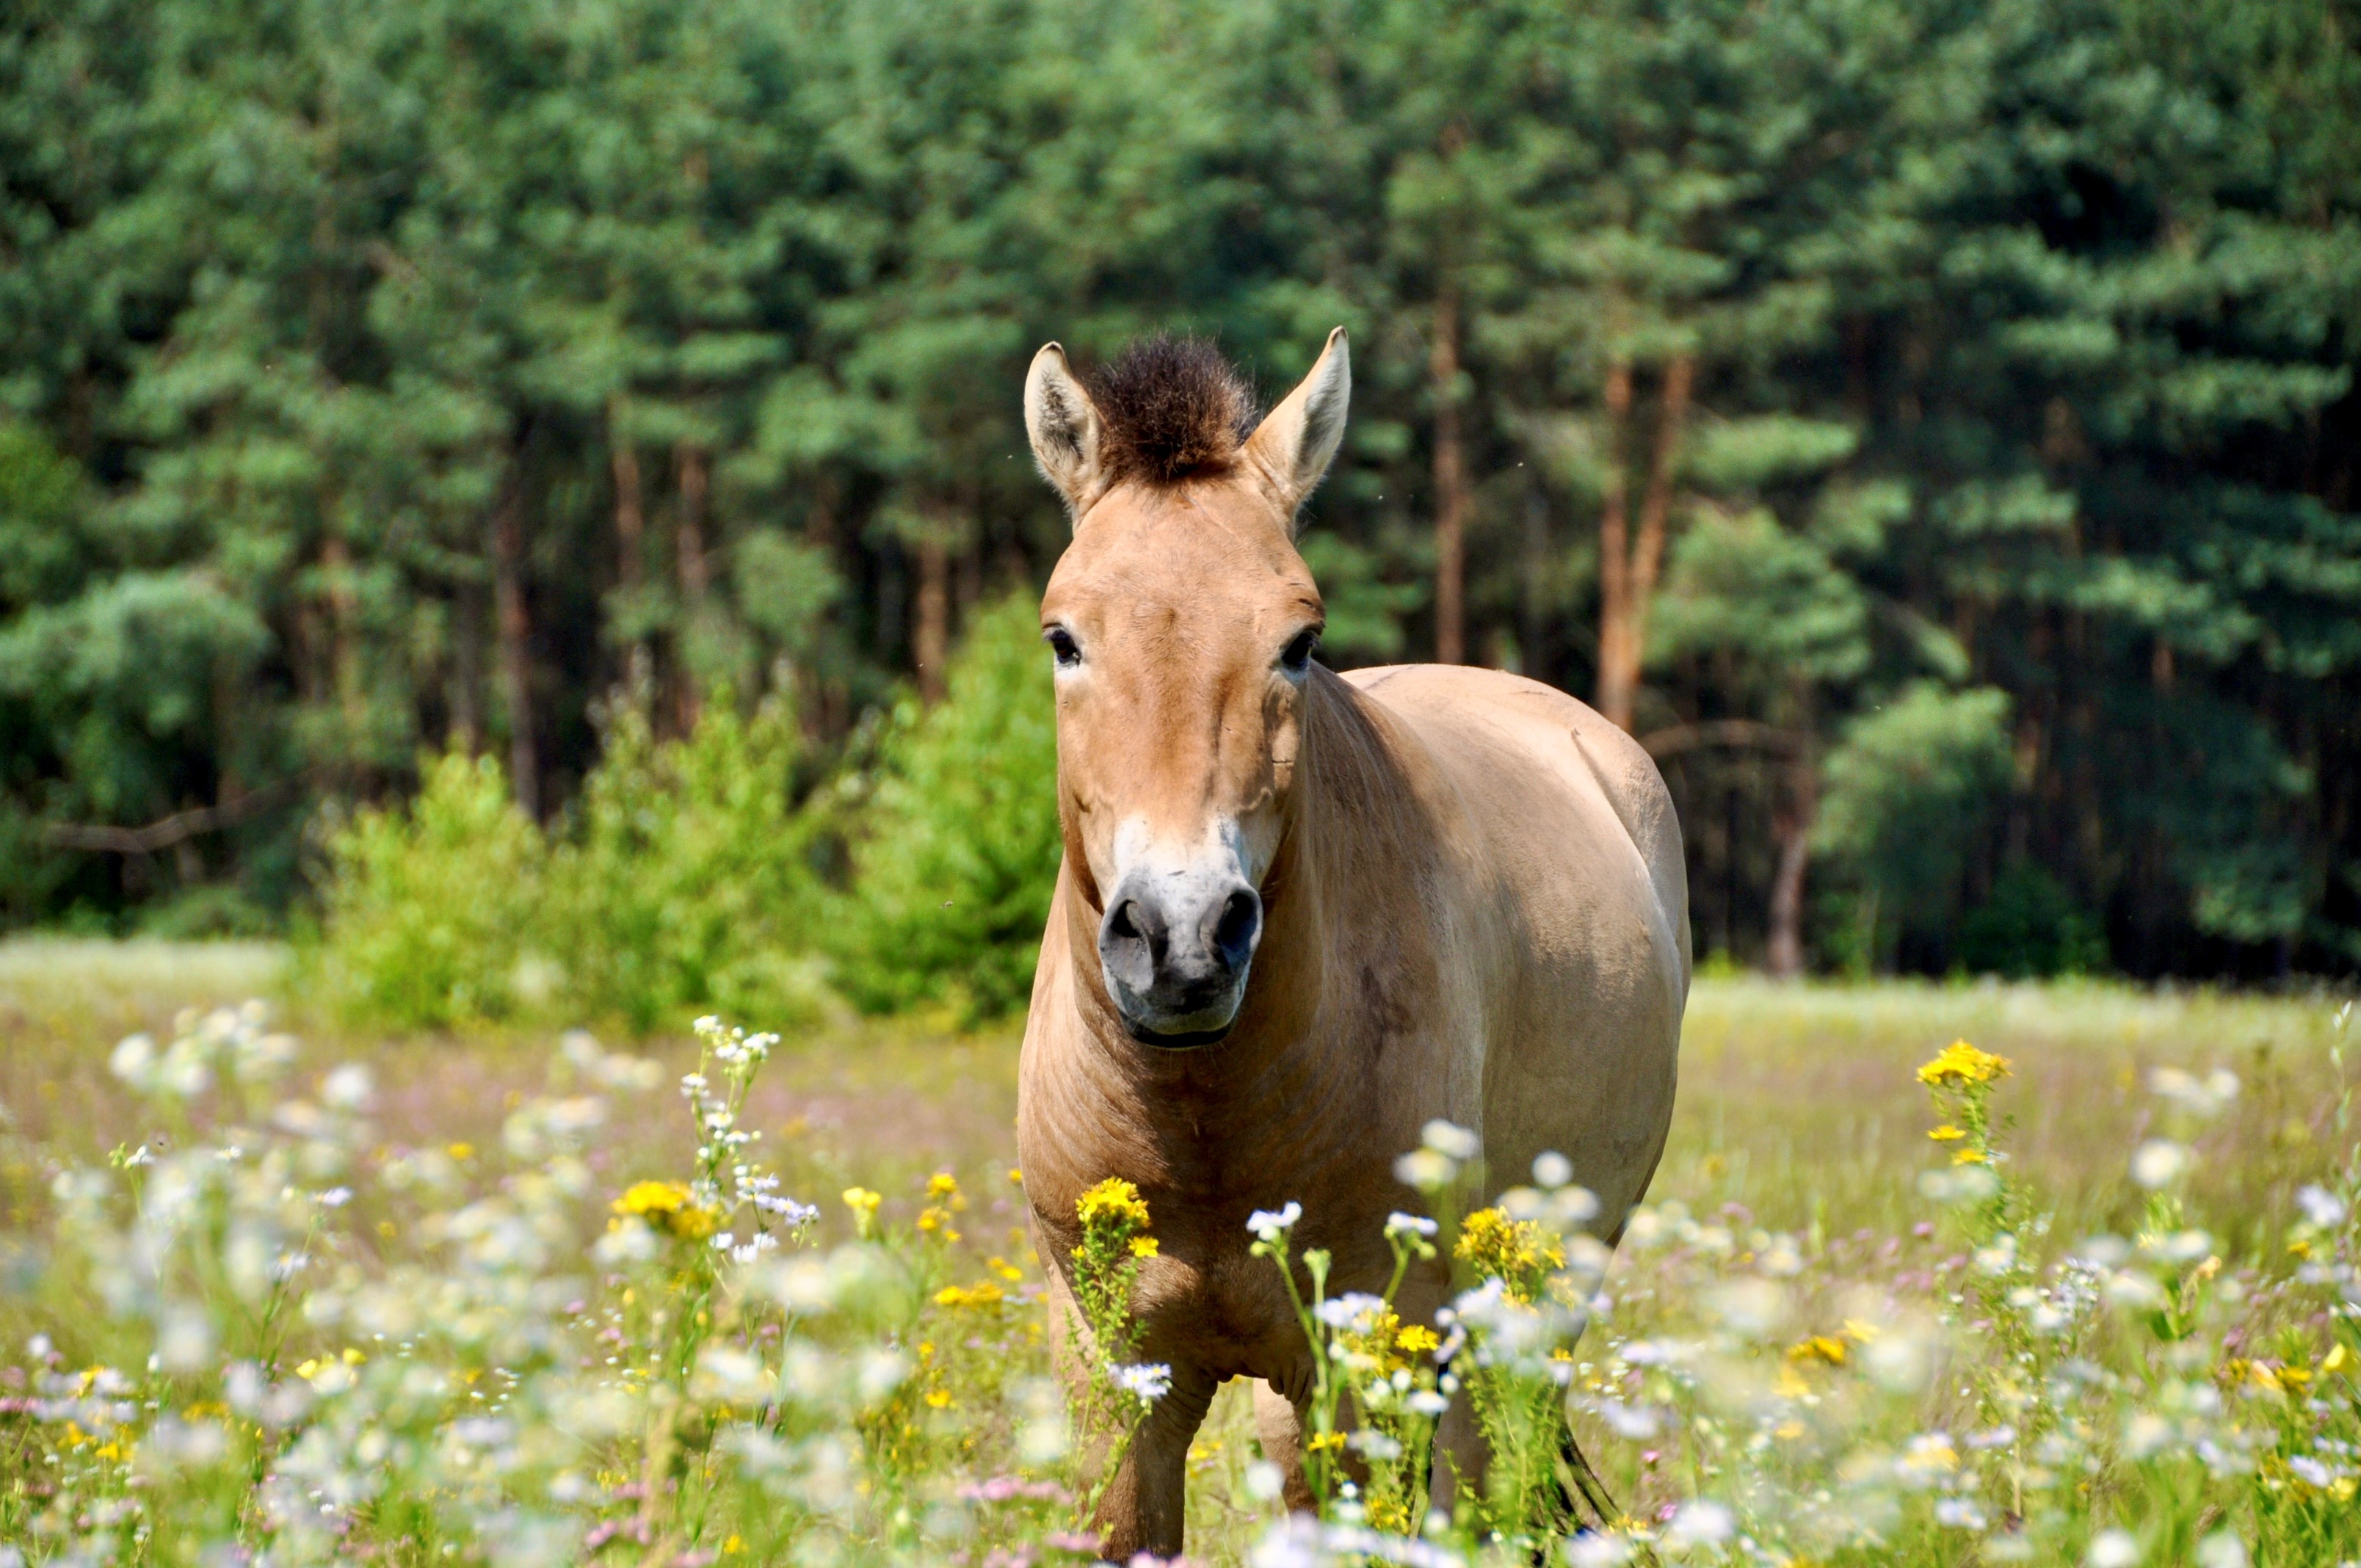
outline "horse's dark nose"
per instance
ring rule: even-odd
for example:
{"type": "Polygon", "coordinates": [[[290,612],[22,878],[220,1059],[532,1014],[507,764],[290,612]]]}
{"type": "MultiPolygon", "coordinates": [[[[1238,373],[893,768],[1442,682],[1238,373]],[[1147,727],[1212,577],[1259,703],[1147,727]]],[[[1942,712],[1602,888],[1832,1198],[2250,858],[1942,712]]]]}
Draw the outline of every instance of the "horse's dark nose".
{"type": "Polygon", "coordinates": [[[1118,884],[1102,924],[1098,946],[1109,991],[1134,1037],[1161,1045],[1199,1045],[1225,1033],[1235,1014],[1262,927],[1262,904],[1255,890],[1234,874],[1215,877],[1134,871],[1118,884]]]}

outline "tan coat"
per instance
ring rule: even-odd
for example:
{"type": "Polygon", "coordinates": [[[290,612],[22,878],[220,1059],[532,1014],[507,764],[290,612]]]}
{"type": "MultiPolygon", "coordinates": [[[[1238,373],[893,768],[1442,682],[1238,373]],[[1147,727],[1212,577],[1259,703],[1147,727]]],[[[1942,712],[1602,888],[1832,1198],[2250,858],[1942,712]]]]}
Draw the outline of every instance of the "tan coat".
{"type": "MultiPolygon", "coordinates": [[[[1690,959],[1683,852],[1669,797],[1651,760],[1630,738],[1575,698],[1515,675],[1466,667],[1400,666],[1339,674],[1290,665],[1287,641],[1319,601],[1290,539],[1294,505],[1326,465],[1320,399],[1343,372],[1341,333],[1302,388],[1267,420],[1228,470],[1177,486],[1078,482],[1028,397],[1042,466],[1077,504],[1077,535],[1043,606],[1060,652],[1060,795],[1068,846],[1040,957],[1020,1073],[1019,1146],[1037,1243],[1061,1305],[1082,1191],[1109,1175],[1137,1183],[1159,1244],[1137,1292],[1146,1360],[1170,1364],[1174,1383],[1134,1443],[1101,1511],[1110,1553],[1180,1551],[1185,1449],[1221,1380],[1254,1377],[1268,1450],[1290,1452],[1312,1363],[1273,1264],[1248,1255],[1250,1212],[1302,1203],[1297,1244],[1334,1253],[1330,1291],[1382,1289],[1391,1261],[1381,1233],[1389,1212],[1421,1204],[1391,1170],[1430,1118],[1447,1118],[1481,1136],[1491,1190],[1523,1179],[1535,1155],[1556,1149],[1601,1201],[1600,1234],[1614,1236],[1655,1170],[1670,1119],[1690,959]],[[1108,888],[1191,888],[1192,879],[1241,879],[1260,899],[1260,924],[1227,1025],[1192,1049],[1159,1043],[1150,1003],[1110,991],[1108,888]]],[[[1440,1263],[1404,1285],[1404,1321],[1428,1320],[1449,1285],[1440,1263]]],[[[1050,413],[1089,408],[1088,395],[1074,382],[1049,388],[1050,413]]]]}

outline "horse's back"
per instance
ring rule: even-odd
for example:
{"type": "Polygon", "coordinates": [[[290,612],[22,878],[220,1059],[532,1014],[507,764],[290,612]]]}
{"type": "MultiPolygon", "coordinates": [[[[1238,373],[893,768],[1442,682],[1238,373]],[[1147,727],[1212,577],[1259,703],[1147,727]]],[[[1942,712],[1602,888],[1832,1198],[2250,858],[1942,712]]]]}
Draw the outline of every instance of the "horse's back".
{"type": "Polygon", "coordinates": [[[1613,1227],[1646,1188],[1669,1124],[1679,1030],[1690,973],[1685,863],[1676,817],[1656,765],[1631,738],[1576,698],[1520,676],[1465,666],[1404,665],[1354,672],[1345,678],[1415,737],[1432,765],[1436,813],[1455,824],[1464,897],[1474,908],[1458,938],[1483,993],[1485,1137],[1498,1181],[1517,1179],[1534,1153],[1554,1147],[1575,1158],[1577,1178],[1598,1191],[1613,1227]]]}

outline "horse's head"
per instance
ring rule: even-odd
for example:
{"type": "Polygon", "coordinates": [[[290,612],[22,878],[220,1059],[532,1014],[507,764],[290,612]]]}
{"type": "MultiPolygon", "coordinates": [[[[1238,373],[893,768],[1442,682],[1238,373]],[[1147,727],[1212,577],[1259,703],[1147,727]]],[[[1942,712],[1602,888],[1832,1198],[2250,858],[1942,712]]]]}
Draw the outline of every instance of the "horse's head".
{"type": "Polygon", "coordinates": [[[1325,472],[1344,430],[1351,377],[1341,327],[1302,383],[1257,424],[1247,388],[1208,345],[1157,340],[1133,348],[1085,389],[1054,343],[1037,355],[1026,384],[1026,418],[1035,456],[1074,518],[1074,539],[1055,570],[1040,612],[1056,666],[1061,819],[1070,874],[1099,920],[1097,945],[1107,991],[1134,1037],[1177,1047],[1221,1037],[1236,1017],[1264,922],[1260,890],[1282,839],[1301,740],[1303,699],[1323,614],[1320,594],[1291,541],[1297,508],[1325,472]]]}

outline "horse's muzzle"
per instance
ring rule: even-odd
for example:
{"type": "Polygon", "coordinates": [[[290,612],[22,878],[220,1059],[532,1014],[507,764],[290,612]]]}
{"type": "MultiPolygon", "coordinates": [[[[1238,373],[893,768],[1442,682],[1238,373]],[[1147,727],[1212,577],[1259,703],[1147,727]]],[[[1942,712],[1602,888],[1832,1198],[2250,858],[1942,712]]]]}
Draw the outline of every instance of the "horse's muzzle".
{"type": "Polygon", "coordinates": [[[1262,902],[1254,888],[1225,869],[1225,875],[1136,871],[1122,879],[1111,898],[1099,933],[1099,949],[1108,991],[1130,1034],[1140,1042],[1167,1048],[1184,1048],[1222,1039],[1236,1017],[1262,927],[1262,902]]]}

